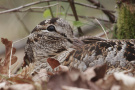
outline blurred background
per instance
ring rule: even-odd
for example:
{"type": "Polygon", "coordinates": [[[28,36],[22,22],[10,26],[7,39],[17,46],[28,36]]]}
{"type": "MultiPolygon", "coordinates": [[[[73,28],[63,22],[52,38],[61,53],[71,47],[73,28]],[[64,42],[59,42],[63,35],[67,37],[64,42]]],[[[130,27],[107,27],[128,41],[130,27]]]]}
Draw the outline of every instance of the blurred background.
{"type": "MultiPolygon", "coordinates": [[[[115,21],[115,19],[113,23],[110,21],[108,17],[101,9],[104,8],[101,6],[104,6],[105,9],[113,12],[112,14],[116,16],[114,17],[117,17],[116,8],[116,1],[114,0],[94,0],[100,2],[100,4],[98,7],[98,9],[93,9],[96,8],[95,4],[92,3],[87,0],[73,0],[75,1],[74,4],[76,8],[75,7],[78,16],[79,22],[76,22],[72,9],[69,2],[66,0],[50,0],[50,2],[45,2],[48,0],[42,0],[44,1],[38,0],[0,0],[0,38],[6,38],[11,41],[13,41],[13,42],[24,38],[30,34],[30,33],[37,24],[42,21],[48,18],[50,18],[52,17],[51,13],[53,13],[53,16],[56,17],[60,17],[65,19],[69,22],[73,29],[76,36],[79,36],[77,28],[79,26],[81,26],[82,31],[84,34],[85,35],[96,36],[104,38],[106,38],[104,34],[104,32],[100,25],[99,25],[95,19],[96,17],[102,25],[106,31],[108,35],[108,38],[110,39],[113,37],[112,36],[113,25],[115,21]],[[47,8],[47,6],[50,6],[50,8],[47,8]],[[6,12],[4,12],[6,10],[10,10],[6,12]],[[27,6],[28,4],[28,7],[25,7],[25,5],[27,6]],[[29,5],[32,4],[34,5],[29,5]]],[[[17,51],[15,55],[18,57],[18,61],[14,64],[13,68],[18,66],[23,62],[24,52],[24,48],[27,39],[25,39],[14,43],[14,47],[18,50],[17,51]]],[[[0,41],[0,56],[3,60],[4,58],[5,52],[5,48],[3,44],[0,41]]]]}

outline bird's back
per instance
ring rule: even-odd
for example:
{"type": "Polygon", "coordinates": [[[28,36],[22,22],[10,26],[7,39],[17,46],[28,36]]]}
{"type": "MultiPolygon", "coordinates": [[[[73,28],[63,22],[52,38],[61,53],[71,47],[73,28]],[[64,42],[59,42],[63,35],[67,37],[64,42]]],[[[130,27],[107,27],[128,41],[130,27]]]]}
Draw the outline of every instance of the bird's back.
{"type": "Polygon", "coordinates": [[[95,66],[96,65],[100,65],[106,63],[109,67],[110,68],[111,67],[123,69],[129,69],[134,68],[135,56],[135,40],[131,39],[133,40],[114,40],[100,41],[88,43],[80,48],[80,47],[70,50],[72,49],[70,49],[68,54],[63,58],[64,60],[61,60],[61,56],[63,57],[64,57],[63,54],[64,53],[66,52],[63,52],[62,55],[59,55],[58,59],[60,62],[62,61],[62,64],[67,66],[71,68],[73,67],[78,68],[83,71],[87,69],[89,67],[95,66]]]}

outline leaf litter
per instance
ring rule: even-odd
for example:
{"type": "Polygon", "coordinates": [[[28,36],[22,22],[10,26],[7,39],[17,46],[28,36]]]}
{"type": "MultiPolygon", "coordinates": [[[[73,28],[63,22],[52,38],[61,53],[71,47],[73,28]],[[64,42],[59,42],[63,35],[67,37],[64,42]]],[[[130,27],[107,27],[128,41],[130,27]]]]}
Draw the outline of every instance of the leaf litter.
{"type": "MultiPolygon", "coordinates": [[[[37,73],[35,75],[31,75],[32,71],[34,67],[34,64],[31,63],[28,67],[27,65],[24,69],[23,67],[22,71],[18,74],[12,74],[10,78],[8,77],[9,63],[10,53],[11,55],[12,42],[7,39],[2,38],[1,40],[3,44],[4,44],[6,49],[5,58],[4,60],[0,59],[0,90],[135,90],[135,78],[124,74],[119,72],[110,74],[106,74],[107,69],[107,65],[106,64],[92,67],[88,68],[85,72],[82,72],[77,69],[73,68],[71,71],[67,66],[62,66],[58,61],[52,58],[48,58],[47,61],[51,67],[54,71],[49,74],[50,73],[45,70],[47,69],[42,69],[37,73]]],[[[13,64],[17,61],[17,57],[15,56],[14,55],[16,51],[14,47],[13,49],[12,60],[12,64],[13,64]]]]}

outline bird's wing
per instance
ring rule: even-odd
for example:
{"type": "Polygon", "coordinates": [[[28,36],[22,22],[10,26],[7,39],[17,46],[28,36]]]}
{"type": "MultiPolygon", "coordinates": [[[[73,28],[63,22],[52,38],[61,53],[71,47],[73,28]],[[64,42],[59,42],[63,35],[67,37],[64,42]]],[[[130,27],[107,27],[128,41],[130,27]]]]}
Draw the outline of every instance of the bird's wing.
{"type": "MultiPolygon", "coordinates": [[[[72,68],[73,67],[78,68],[83,71],[87,69],[89,67],[106,63],[110,67],[118,67],[128,69],[130,69],[135,62],[135,40],[131,39],[133,40],[114,40],[100,41],[96,41],[98,42],[91,43],[84,45],[80,48],[80,47],[73,50],[68,54],[66,58],[62,64],[68,66],[72,68]]],[[[135,66],[134,64],[133,66],[135,66]]]]}

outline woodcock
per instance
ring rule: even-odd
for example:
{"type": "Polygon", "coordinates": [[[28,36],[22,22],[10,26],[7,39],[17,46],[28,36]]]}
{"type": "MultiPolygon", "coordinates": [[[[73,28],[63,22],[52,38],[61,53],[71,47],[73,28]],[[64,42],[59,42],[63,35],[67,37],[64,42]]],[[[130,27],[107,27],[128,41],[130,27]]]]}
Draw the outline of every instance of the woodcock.
{"type": "Polygon", "coordinates": [[[133,75],[135,72],[133,73],[135,66],[135,41],[134,39],[126,40],[108,40],[102,39],[98,37],[91,37],[89,36],[78,38],[74,36],[73,31],[69,23],[61,18],[51,18],[53,19],[48,19],[43,21],[36,26],[31,33],[28,38],[27,43],[25,47],[25,56],[24,61],[25,59],[25,64],[34,63],[35,65],[35,70],[38,70],[42,68],[50,69],[50,67],[47,62],[47,58],[51,57],[59,61],[61,63],[60,64],[68,66],[69,68],[73,68],[74,67],[80,69],[81,71],[85,71],[88,67],[91,67],[97,65],[101,65],[105,63],[107,64],[108,70],[112,71],[115,67],[115,71],[117,67],[118,71],[125,70],[132,71],[133,75]]]}

